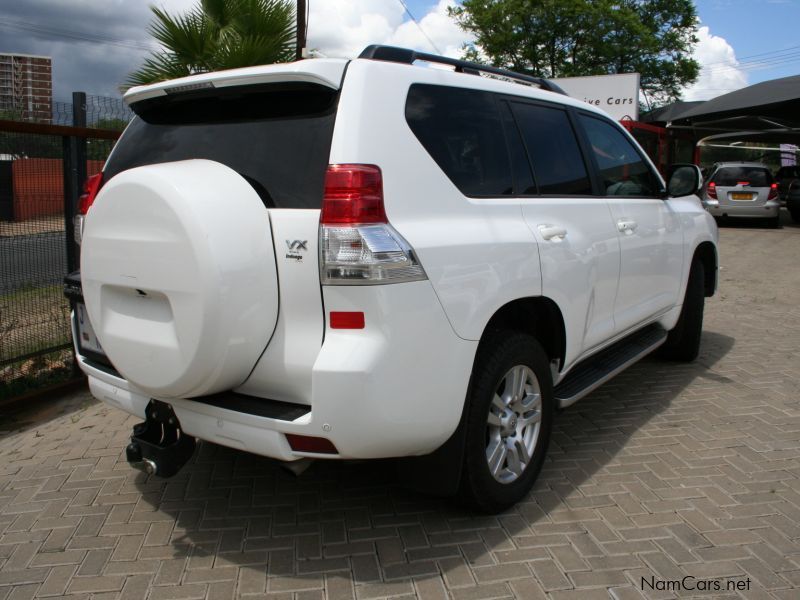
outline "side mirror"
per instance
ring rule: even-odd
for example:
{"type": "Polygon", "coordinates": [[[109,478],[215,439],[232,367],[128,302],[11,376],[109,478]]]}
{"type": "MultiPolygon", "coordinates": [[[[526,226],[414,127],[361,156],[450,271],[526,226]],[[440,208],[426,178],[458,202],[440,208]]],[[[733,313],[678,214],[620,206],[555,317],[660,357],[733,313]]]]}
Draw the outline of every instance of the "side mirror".
{"type": "Polygon", "coordinates": [[[703,183],[703,178],[702,173],[699,167],[693,164],[675,164],[670,166],[669,173],[667,191],[669,197],[678,197],[696,194],[701,190],[703,183]]]}

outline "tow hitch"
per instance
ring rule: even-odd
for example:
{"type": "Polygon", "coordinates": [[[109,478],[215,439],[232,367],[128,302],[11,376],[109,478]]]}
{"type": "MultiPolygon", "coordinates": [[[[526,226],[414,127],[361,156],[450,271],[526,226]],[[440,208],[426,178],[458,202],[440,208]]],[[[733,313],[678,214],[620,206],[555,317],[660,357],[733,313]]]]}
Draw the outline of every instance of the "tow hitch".
{"type": "Polygon", "coordinates": [[[164,477],[170,477],[176,474],[191,457],[195,448],[195,439],[181,431],[179,422],[171,406],[161,401],[151,400],[146,409],[146,420],[133,427],[131,442],[126,449],[127,461],[136,468],[142,469],[149,474],[164,477]]]}

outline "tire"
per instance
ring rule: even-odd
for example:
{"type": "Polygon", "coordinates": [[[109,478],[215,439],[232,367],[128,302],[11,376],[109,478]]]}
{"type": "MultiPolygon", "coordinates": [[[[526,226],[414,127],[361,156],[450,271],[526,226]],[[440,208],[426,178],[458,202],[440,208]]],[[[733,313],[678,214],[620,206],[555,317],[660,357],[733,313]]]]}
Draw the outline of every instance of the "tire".
{"type": "Polygon", "coordinates": [[[462,502],[484,513],[498,513],[512,506],[524,497],[532,487],[542,467],[551,433],[553,417],[553,402],[552,380],[548,358],[536,339],[527,334],[505,330],[492,332],[490,338],[482,343],[473,372],[468,399],[463,466],[459,495],[462,502]],[[517,394],[505,391],[517,380],[517,394]],[[494,471],[490,468],[490,451],[492,452],[494,471]]]}
{"type": "Polygon", "coordinates": [[[794,223],[800,223],[800,209],[796,210],[789,211],[792,219],[794,223]]]}
{"type": "Polygon", "coordinates": [[[767,226],[770,228],[775,229],[780,228],[780,215],[773,217],[767,219],[767,226]]]}
{"type": "Polygon", "coordinates": [[[669,333],[666,341],[659,350],[659,355],[665,359],[684,362],[690,362],[696,359],[699,351],[702,329],[705,293],[704,279],[705,280],[703,263],[696,257],[692,264],[683,305],[677,324],[669,333]]]}

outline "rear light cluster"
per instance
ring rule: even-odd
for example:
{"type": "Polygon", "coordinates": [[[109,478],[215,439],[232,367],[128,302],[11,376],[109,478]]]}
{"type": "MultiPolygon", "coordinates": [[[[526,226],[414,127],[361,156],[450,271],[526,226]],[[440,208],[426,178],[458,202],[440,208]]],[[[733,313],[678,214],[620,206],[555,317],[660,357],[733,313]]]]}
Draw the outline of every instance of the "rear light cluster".
{"type": "Polygon", "coordinates": [[[707,194],[710,199],[718,199],[717,193],[716,186],[715,182],[712,181],[707,184],[707,188],[706,190],[707,194]]]}
{"type": "Polygon", "coordinates": [[[76,243],[81,245],[85,217],[92,205],[103,183],[103,175],[102,172],[87,178],[83,186],[83,192],[79,198],[77,210],[77,214],[74,219],[74,234],[76,243]]]}
{"type": "Polygon", "coordinates": [[[326,174],[324,194],[320,224],[320,275],[322,284],[377,284],[414,281],[426,279],[425,273],[409,244],[389,224],[385,213],[381,170],[377,166],[361,164],[340,164],[329,166],[326,174]]]}
{"type": "Polygon", "coordinates": [[[770,190],[768,196],[768,200],[774,200],[778,199],[778,184],[773,182],[770,186],[770,190]]]}

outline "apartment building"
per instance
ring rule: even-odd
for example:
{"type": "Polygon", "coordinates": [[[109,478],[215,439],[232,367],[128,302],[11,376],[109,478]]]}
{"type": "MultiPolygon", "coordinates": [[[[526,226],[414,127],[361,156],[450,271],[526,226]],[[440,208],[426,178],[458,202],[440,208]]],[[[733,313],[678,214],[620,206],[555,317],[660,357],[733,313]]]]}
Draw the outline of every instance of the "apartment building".
{"type": "Polygon", "coordinates": [[[9,112],[17,118],[49,123],[52,119],[52,69],[50,57],[37,56],[22,54],[6,54],[0,53],[0,113],[9,112]]]}

